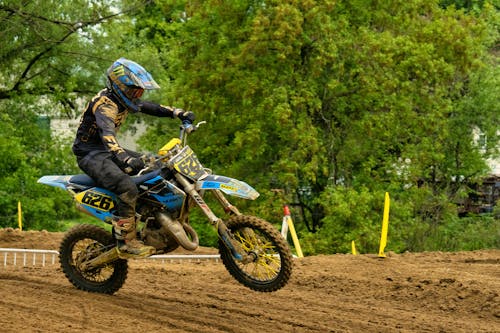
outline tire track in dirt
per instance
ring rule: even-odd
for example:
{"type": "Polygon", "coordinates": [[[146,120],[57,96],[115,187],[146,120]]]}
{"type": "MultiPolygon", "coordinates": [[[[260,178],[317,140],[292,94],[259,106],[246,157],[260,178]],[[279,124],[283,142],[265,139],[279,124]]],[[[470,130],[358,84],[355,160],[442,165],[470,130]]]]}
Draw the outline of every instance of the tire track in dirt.
{"type": "MultiPolygon", "coordinates": [[[[169,289],[150,294],[139,295],[139,298],[147,299],[148,308],[156,308],[167,303],[176,310],[168,312],[168,316],[181,316],[185,321],[192,322],[206,323],[211,330],[224,332],[241,331],[255,332],[261,328],[265,331],[276,331],[280,330],[291,331],[295,328],[305,326],[301,323],[283,320],[283,311],[277,311],[269,306],[269,301],[259,302],[254,302],[249,306],[249,299],[258,300],[270,294],[259,294],[238,286],[233,280],[222,283],[204,283],[204,290],[191,291],[171,285],[169,289]],[[266,326],[260,327],[259,323],[263,320],[281,320],[280,324],[281,328],[274,330],[266,326]],[[242,300],[246,293],[248,299],[242,300]],[[237,323],[232,326],[231,322],[237,323]]],[[[148,282],[157,285],[161,283],[161,278],[157,280],[152,279],[148,282]]],[[[310,326],[311,330],[322,331],[321,327],[310,326]]],[[[221,270],[222,275],[228,274],[221,270]]]]}
{"type": "MultiPolygon", "coordinates": [[[[383,260],[367,255],[354,256],[350,255],[315,256],[297,260],[290,282],[285,288],[273,293],[257,293],[238,284],[229,274],[220,262],[161,263],[135,260],[130,261],[128,277],[123,287],[114,295],[95,294],[81,291],[73,287],[56,264],[43,267],[0,267],[0,312],[10,316],[0,316],[0,332],[121,332],[206,332],[210,333],[299,332],[477,332],[500,333],[500,250],[454,253],[429,253],[390,255],[383,260]]],[[[2,233],[0,229],[0,247],[13,247],[12,244],[25,244],[48,249],[35,241],[46,240],[53,246],[58,242],[50,239],[50,233],[26,233],[26,239],[20,234],[8,233],[13,243],[2,242],[2,233]]]]}
{"type": "MultiPolygon", "coordinates": [[[[82,316],[81,307],[71,302],[66,303],[62,300],[69,298],[73,298],[74,291],[61,285],[50,281],[37,278],[28,278],[23,275],[11,275],[0,272],[0,288],[2,296],[0,300],[0,308],[6,308],[10,310],[5,312],[9,320],[5,323],[3,318],[0,319],[1,327],[10,332],[9,326],[12,325],[12,331],[35,331],[38,329],[37,325],[29,326],[33,322],[42,322],[50,318],[54,319],[54,330],[63,330],[68,326],[64,323],[82,322],[86,317],[82,316]],[[54,295],[57,295],[57,299],[61,301],[61,306],[54,307],[49,305],[53,302],[54,295]],[[14,326],[13,323],[17,323],[19,326],[14,326]],[[10,320],[14,317],[16,321],[10,320]]],[[[77,326],[85,327],[82,324],[77,326]]]]}
{"type": "MultiPolygon", "coordinates": [[[[273,321],[273,326],[280,325],[274,331],[291,331],[298,328],[303,330],[307,330],[321,332],[327,332],[331,328],[330,321],[332,317],[330,309],[332,305],[332,300],[328,299],[319,306],[309,307],[303,304],[316,303],[325,298],[322,296],[318,298],[318,292],[308,295],[294,292],[293,282],[289,287],[274,293],[255,293],[241,286],[234,281],[224,269],[221,264],[217,269],[220,277],[220,281],[214,281],[210,284],[205,286],[202,298],[206,303],[209,300],[214,300],[213,303],[219,311],[229,313],[233,316],[243,317],[242,322],[245,322],[244,318],[252,318],[252,322],[249,323],[249,327],[256,329],[255,323],[273,321]]],[[[265,325],[261,328],[265,331],[271,329],[265,325]]],[[[216,266],[211,269],[215,270],[216,266]]],[[[178,292],[182,293],[182,289],[178,292]]]]}
{"type": "MultiPolygon", "coordinates": [[[[380,292],[388,289],[381,286],[394,281],[386,280],[345,278],[337,273],[303,274],[299,264],[298,275],[285,290],[270,294],[255,293],[240,286],[230,278],[221,265],[211,264],[177,264],[162,270],[157,267],[147,268],[131,268],[129,279],[123,289],[114,296],[85,293],[75,289],[66,281],[59,269],[23,269],[22,276],[5,274],[0,275],[1,286],[10,289],[31,289],[33,293],[38,293],[37,299],[60,297],[78,305],[71,316],[60,315],[60,311],[41,311],[39,315],[69,322],[68,326],[51,327],[57,329],[80,328],[91,332],[109,324],[109,317],[139,318],[153,328],[165,328],[187,332],[254,332],[260,330],[268,332],[284,331],[289,332],[328,332],[356,330],[379,331],[408,328],[400,322],[406,320],[419,322],[416,329],[430,332],[437,326],[420,322],[416,309],[407,297],[423,281],[431,281],[426,285],[439,287],[439,280],[415,280],[397,288],[396,296],[380,292]],[[380,315],[380,301],[388,304],[395,303],[390,312],[380,315]],[[85,320],[96,306],[101,313],[100,320],[85,320]],[[90,304],[89,308],[82,313],[81,304],[90,304]],[[361,288],[366,283],[374,288],[361,288]],[[238,324],[232,325],[232,320],[238,324]]],[[[439,319],[443,328],[453,324],[454,318],[448,319],[449,311],[444,311],[439,319]]],[[[424,311],[434,311],[425,307],[425,300],[415,296],[419,306],[424,306],[424,311]]],[[[33,312],[40,304],[35,307],[21,307],[22,312],[33,312]]],[[[29,296],[16,294],[21,303],[29,296]]],[[[461,331],[475,331],[467,329],[468,325],[463,325],[461,331]]],[[[433,291],[429,290],[427,297],[432,297],[433,291]]],[[[484,331],[488,331],[488,326],[480,326],[484,331]]],[[[452,284],[451,280],[443,280],[447,284],[452,284]]]]}

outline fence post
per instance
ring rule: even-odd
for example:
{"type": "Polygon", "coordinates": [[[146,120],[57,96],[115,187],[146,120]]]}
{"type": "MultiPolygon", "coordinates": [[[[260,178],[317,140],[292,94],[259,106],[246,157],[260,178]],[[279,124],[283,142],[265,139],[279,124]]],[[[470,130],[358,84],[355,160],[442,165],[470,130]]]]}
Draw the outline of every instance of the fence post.
{"type": "Polygon", "coordinates": [[[378,257],[386,257],[384,250],[387,244],[388,225],[389,221],[389,215],[390,201],[389,194],[387,191],[385,194],[385,199],[383,216],[382,227],[380,244],[378,257]]]}
{"type": "Polygon", "coordinates": [[[293,242],[297,252],[297,256],[302,259],[303,255],[301,248],[294,226],[288,206],[284,205],[284,222],[286,218],[286,220],[288,227],[289,230],[292,237],[293,242]]]}
{"type": "Polygon", "coordinates": [[[355,244],[354,239],[351,243],[351,247],[352,253],[353,255],[357,255],[356,247],[355,244]]]}
{"type": "Polygon", "coordinates": [[[21,203],[22,202],[18,201],[18,225],[20,230],[22,231],[22,214],[21,203]]]}

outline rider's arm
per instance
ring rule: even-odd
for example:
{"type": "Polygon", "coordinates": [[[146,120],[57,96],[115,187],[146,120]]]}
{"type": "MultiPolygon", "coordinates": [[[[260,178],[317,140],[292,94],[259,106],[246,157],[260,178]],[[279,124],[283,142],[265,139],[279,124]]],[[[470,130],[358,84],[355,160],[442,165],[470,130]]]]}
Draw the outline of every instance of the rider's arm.
{"type": "Polygon", "coordinates": [[[118,107],[110,100],[104,97],[101,97],[102,101],[101,103],[96,103],[93,111],[95,115],[96,120],[96,124],[103,143],[106,149],[110,152],[117,156],[124,153],[126,154],[125,150],[121,147],[117,141],[116,137],[115,124],[115,120],[118,114],[118,107]]]}
{"type": "Polygon", "coordinates": [[[160,105],[158,104],[146,101],[140,101],[138,104],[139,110],[142,114],[143,113],[154,116],[161,117],[166,117],[175,118],[179,112],[181,112],[184,110],[174,108],[174,107],[160,105]]]}
{"type": "Polygon", "coordinates": [[[184,120],[194,121],[194,114],[190,111],[185,111],[181,109],[169,106],[160,105],[158,104],[146,101],[139,101],[138,104],[140,113],[143,113],[155,116],[162,117],[178,118],[184,120]]]}

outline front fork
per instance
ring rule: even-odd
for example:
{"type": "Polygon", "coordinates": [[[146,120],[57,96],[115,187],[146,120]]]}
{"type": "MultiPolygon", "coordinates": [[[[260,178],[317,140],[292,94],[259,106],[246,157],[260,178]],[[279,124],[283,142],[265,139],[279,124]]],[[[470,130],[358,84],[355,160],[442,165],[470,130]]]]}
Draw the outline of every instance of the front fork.
{"type": "MultiPolygon", "coordinates": [[[[208,217],[209,221],[216,229],[220,238],[228,249],[230,250],[233,257],[244,262],[251,261],[254,257],[246,254],[241,247],[240,243],[234,240],[229,230],[223,221],[215,215],[195,188],[195,186],[188,181],[185,177],[177,173],[175,175],[176,179],[204,213],[208,217]]],[[[229,203],[229,202],[219,190],[213,190],[217,199],[221,204],[226,212],[237,215],[241,215],[237,208],[229,203]]]]}

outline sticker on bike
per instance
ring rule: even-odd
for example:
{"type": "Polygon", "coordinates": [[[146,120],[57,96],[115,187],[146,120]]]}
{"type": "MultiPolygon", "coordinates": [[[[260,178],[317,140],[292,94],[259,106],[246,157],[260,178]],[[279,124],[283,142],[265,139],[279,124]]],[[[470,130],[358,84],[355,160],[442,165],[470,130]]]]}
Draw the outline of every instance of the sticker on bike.
{"type": "Polygon", "coordinates": [[[206,174],[204,169],[202,165],[192,150],[189,146],[185,146],[176,156],[172,158],[171,162],[176,170],[182,174],[190,178],[195,180],[199,179],[206,174]]]}
{"type": "Polygon", "coordinates": [[[114,207],[113,201],[111,197],[102,193],[96,192],[91,190],[87,190],[76,195],[75,200],[79,203],[83,204],[102,210],[108,211],[114,207]]]}

